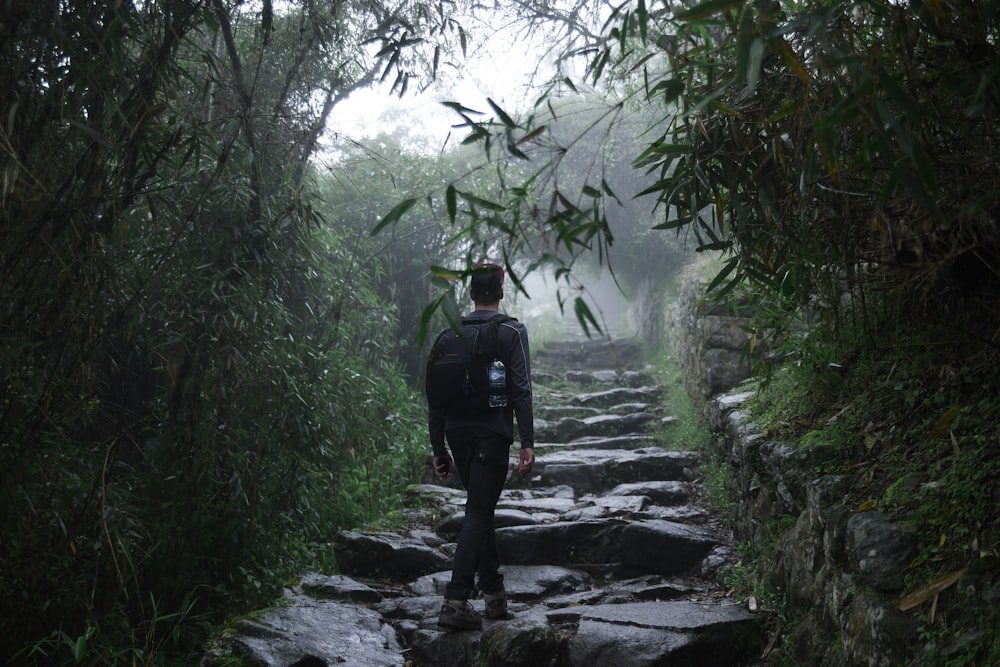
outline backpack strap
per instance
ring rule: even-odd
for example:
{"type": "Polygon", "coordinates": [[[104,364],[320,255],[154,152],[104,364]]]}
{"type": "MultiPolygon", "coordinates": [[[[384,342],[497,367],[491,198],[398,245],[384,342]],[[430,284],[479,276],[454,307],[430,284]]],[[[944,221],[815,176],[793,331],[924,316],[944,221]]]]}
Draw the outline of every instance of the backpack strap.
{"type": "Polygon", "coordinates": [[[495,313],[485,317],[478,317],[464,316],[460,319],[463,325],[468,324],[494,323],[498,325],[508,321],[515,321],[517,320],[502,313],[495,313]]]}
{"type": "MultiPolygon", "coordinates": [[[[498,329],[499,325],[515,319],[502,313],[495,313],[486,317],[462,317],[462,324],[476,326],[482,333],[483,325],[489,325],[488,329],[492,338],[492,342],[493,358],[498,359],[500,355],[500,345],[498,329]]],[[[484,341],[481,334],[477,337],[476,350],[477,353],[483,353],[490,341],[484,341]]]]}

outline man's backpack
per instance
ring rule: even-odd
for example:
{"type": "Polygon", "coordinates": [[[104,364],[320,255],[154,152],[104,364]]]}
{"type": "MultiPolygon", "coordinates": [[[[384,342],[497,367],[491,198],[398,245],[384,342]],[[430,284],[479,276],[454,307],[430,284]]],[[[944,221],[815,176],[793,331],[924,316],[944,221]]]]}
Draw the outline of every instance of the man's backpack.
{"type": "Polygon", "coordinates": [[[429,406],[433,409],[444,410],[448,416],[456,417],[481,415],[489,410],[489,393],[488,368],[493,359],[499,358],[499,325],[512,319],[499,313],[487,320],[480,319],[462,318],[462,336],[450,329],[441,332],[432,347],[427,366],[425,390],[429,406]]]}

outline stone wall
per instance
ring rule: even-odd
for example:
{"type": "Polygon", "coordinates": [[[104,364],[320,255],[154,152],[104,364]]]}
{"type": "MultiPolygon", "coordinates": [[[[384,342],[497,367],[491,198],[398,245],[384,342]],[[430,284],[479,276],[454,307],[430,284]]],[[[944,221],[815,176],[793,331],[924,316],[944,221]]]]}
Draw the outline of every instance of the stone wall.
{"type": "Polygon", "coordinates": [[[903,573],[916,553],[916,531],[914,525],[876,511],[857,511],[843,503],[852,480],[851,476],[820,474],[822,464],[835,454],[832,446],[824,444],[801,446],[767,439],[756,428],[744,406],[751,394],[734,392],[709,399],[705,409],[712,430],[721,436],[717,441],[719,452],[732,466],[731,494],[737,499],[736,534],[739,541],[751,544],[769,570],[769,585],[785,597],[790,617],[799,621],[788,639],[794,644],[790,648],[798,663],[823,667],[917,665],[913,654],[918,635],[915,617],[896,608],[903,591],[903,573]]]}
{"type": "Polygon", "coordinates": [[[749,377],[751,371],[748,353],[749,334],[744,327],[750,326],[750,319],[747,315],[748,305],[745,300],[734,299],[721,305],[705,299],[706,280],[690,279],[683,284],[677,302],[667,308],[667,337],[673,358],[681,368],[686,388],[692,395],[707,398],[729,389],[749,377]]]}
{"type": "Polygon", "coordinates": [[[704,281],[691,281],[684,286],[680,299],[669,311],[668,326],[674,357],[681,366],[687,389],[692,395],[706,397],[705,414],[716,437],[717,457],[733,466],[730,491],[736,501],[735,532],[738,540],[751,545],[769,572],[769,585],[782,594],[788,606],[788,616],[798,621],[785,639],[793,644],[784,648],[800,663],[822,667],[916,665],[913,646],[917,643],[917,627],[913,616],[895,609],[903,588],[902,574],[916,551],[915,526],[878,512],[861,512],[844,504],[846,491],[853,480],[850,476],[821,474],[822,465],[835,454],[832,444],[812,443],[808,446],[766,439],[753,422],[746,406],[753,393],[737,388],[750,372],[738,348],[746,344],[745,318],[706,308],[703,301],[704,281]]]}

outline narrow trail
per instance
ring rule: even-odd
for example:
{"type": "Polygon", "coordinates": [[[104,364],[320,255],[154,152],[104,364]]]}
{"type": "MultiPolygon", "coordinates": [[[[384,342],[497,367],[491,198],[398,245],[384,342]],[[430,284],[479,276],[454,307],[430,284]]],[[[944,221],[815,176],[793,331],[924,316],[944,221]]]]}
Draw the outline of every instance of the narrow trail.
{"type": "MultiPolygon", "coordinates": [[[[407,510],[422,527],[402,534],[347,531],[337,538],[338,561],[346,577],[310,576],[289,592],[292,609],[308,605],[334,616],[323,622],[340,626],[319,639],[313,630],[278,633],[293,625],[288,608],[254,622],[260,638],[255,649],[265,665],[407,665],[414,667],[481,665],[545,665],[563,667],[634,667],[658,665],[751,665],[761,651],[761,629],[757,618],[736,600],[728,599],[712,575],[735,558],[729,534],[699,500],[698,453],[677,450],[669,440],[674,418],[662,401],[663,391],[642,368],[639,346],[629,339],[614,341],[575,341],[548,345],[533,358],[537,464],[529,480],[511,476],[496,514],[497,536],[513,621],[486,621],[481,631],[443,633],[435,624],[461,519],[464,495],[459,487],[427,483],[409,489],[407,510]],[[281,644],[286,652],[279,658],[275,646],[281,644]]],[[[482,612],[481,598],[472,604],[482,612]]]]}

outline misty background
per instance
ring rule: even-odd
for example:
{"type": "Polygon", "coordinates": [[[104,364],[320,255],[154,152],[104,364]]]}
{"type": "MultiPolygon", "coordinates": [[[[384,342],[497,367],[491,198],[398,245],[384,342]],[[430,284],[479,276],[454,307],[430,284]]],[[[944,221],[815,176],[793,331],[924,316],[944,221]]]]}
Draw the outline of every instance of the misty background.
{"type": "MultiPolygon", "coordinates": [[[[663,347],[663,309],[694,256],[721,296],[750,293],[758,332],[779,350],[764,361],[811,373],[793,386],[828,390],[830,405],[900,374],[890,351],[913,365],[907,378],[876,393],[905,401],[880,411],[932,420],[888,426],[885,433],[936,432],[956,419],[958,408],[941,417],[944,386],[954,406],[980,404],[969,388],[993,387],[1000,256],[997,228],[997,2],[777,2],[529,0],[488,3],[363,0],[158,0],[104,3],[13,0],[0,4],[0,543],[0,594],[9,606],[0,619],[0,652],[26,664],[189,664],[234,609],[255,609],[279,596],[282,583],[306,570],[336,571],[332,537],[339,530],[399,521],[404,490],[426,467],[425,405],[420,390],[427,339],[469,308],[464,284],[473,265],[487,259],[503,263],[508,275],[504,308],[527,322],[536,348],[586,327],[592,335],[635,335],[651,354],[663,347]],[[858,390],[841,385],[855,371],[858,390]]],[[[990,469],[989,441],[972,422],[949,490],[969,491],[961,508],[991,496],[963,474],[990,469]]],[[[946,516],[941,534],[982,519],[971,512],[946,516]]]]}

